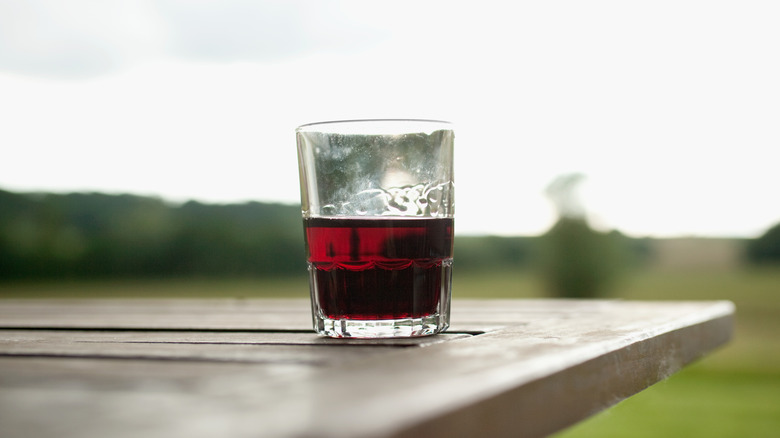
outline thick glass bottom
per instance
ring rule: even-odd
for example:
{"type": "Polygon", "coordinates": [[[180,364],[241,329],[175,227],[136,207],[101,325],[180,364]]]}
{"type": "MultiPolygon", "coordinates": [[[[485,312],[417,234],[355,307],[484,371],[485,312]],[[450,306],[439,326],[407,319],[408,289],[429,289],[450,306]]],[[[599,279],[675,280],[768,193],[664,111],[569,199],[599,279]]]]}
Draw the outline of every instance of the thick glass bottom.
{"type": "Polygon", "coordinates": [[[385,338],[416,337],[433,335],[444,331],[449,326],[447,318],[442,318],[439,314],[431,315],[420,318],[378,320],[328,319],[315,312],[314,323],[314,328],[317,333],[327,336],[338,338],[385,338]]]}

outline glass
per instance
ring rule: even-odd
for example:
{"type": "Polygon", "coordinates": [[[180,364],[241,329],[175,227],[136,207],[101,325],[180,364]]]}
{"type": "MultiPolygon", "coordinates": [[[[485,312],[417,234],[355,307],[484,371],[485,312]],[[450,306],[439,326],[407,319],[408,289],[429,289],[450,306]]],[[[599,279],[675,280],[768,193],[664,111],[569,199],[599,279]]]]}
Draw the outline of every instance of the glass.
{"type": "Polygon", "coordinates": [[[426,120],[358,120],[316,123],[301,126],[296,131],[301,189],[301,199],[309,275],[314,329],[318,333],[333,337],[375,338],[423,336],[441,332],[449,326],[454,223],[453,128],[449,122],[426,120]]]}

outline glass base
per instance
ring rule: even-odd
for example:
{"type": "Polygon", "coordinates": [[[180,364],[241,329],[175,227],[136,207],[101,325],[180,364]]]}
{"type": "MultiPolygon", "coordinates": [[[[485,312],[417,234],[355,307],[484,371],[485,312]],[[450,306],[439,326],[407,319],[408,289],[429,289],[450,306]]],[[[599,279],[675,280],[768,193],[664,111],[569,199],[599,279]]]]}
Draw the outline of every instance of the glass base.
{"type": "Polygon", "coordinates": [[[437,315],[431,315],[420,318],[392,319],[388,320],[363,320],[341,319],[331,319],[317,315],[314,319],[314,329],[318,334],[336,338],[367,338],[365,339],[416,337],[434,335],[447,329],[449,322],[437,315]]]}

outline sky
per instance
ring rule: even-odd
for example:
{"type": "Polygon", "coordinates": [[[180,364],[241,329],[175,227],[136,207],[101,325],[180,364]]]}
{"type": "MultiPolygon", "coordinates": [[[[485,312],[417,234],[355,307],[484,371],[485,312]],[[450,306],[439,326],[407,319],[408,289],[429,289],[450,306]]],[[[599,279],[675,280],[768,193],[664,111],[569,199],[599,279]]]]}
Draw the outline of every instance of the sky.
{"type": "Polygon", "coordinates": [[[447,120],[455,123],[456,231],[465,234],[538,235],[555,223],[556,211],[544,191],[559,175],[585,174],[579,193],[591,224],[600,230],[616,229],[633,236],[757,237],[780,219],[780,1],[534,1],[504,2],[414,1],[68,0],[0,0],[0,190],[23,191],[133,193],[180,203],[191,199],[214,204],[253,201],[300,202],[294,129],[315,121],[372,118],[417,118],[447,120]]]}

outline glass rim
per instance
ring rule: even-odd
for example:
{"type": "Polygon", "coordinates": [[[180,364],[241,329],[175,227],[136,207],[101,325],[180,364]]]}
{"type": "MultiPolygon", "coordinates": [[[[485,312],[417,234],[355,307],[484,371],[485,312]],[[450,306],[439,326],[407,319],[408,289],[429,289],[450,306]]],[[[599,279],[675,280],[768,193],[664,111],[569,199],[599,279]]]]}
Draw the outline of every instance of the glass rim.
{"type": "Polygon", "coordinates": [[[425,127],[424,131],[429,132],[436,129],[431,129],[431,127],[438,127],[438,129],[453,129],[453,123],[448,121],[435,119],[393,118],[376,118],[372,119],[351,119],[324,121],[308,123],[301,125],[296,128],[296,132],[316,132],[339,133],[374,134],[414,132],[420,132],[411,128],[416,126],[425,127]]]}

